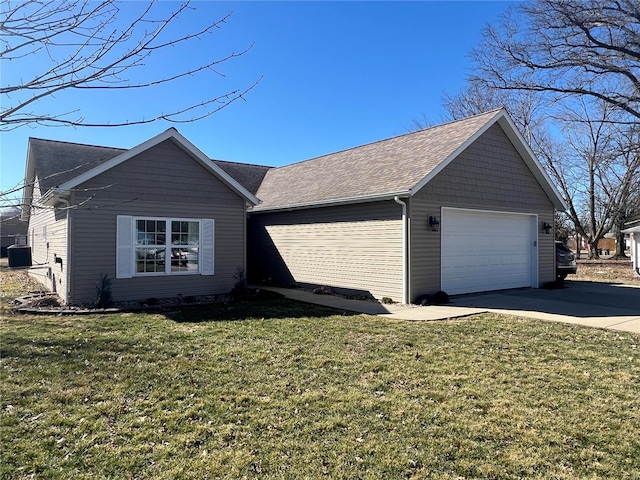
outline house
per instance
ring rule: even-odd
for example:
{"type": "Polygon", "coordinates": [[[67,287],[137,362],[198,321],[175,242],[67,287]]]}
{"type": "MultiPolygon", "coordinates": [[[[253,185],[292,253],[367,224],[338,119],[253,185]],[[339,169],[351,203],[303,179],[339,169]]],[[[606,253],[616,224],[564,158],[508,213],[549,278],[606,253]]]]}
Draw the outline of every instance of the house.
{"type": "Polygon", "coordinates": [[[454,294],[522,287],[537,287],[555,279],[553,222],[555,209],[564,210],[566,205],[504,109],[495,111],[278,168],[211,160],[173,128],[131,149],[117,149],[30,138],[27,162],[25,200],[34,268],[31,273],[70,304],[91,303],[102,274],[112,278],[112,294],[115,301],[224,293],[232,289],[238,269],[246,269],[249,280],[284,285],[293,283],[325,286],[408,303],[425,294],[441,290],[454,294]]]}
{"type": "Polygon", "coordinates": [[[131,149],[118,149],[30,138],[26,166],[23,219],[29,222],[28,241],[32,250],[33,268],[29,272],[68,304],[91,304],[96,297],[96,288],[103,274],[112,279],[112,296],[118,301],[168,297],[223,294],[233,288],[238,269],[246,269],[246,208],[259,203],[250,186],[256,189],[267,168],[212,161],[177,131],[172,128],[131,149]],[[245,185],[238,182],[237,178],[245,179],[245,185]]]}
{"type": "Polygon", "coordinates": [[[629,236],[629,246],[631,254],[632,262],[632,267],[636,276],[640,276],[640,223],[636,222],[633,223],[639,223],[622,231],[624,234],[629,236]]]}
{"type": "Polygon", "coordinates": [[[553,211],[566,209],[565,203],[506,112],[502,109],[268,171],[256,194],[262,202],[249,210],[249,278],[255,281],[270,281],[284,285],[295,283],[328,286],[379,298],[386,297],[407,303],[440,290],[455,294],[523,287],[537,287],[555,279],[553,211]]]}

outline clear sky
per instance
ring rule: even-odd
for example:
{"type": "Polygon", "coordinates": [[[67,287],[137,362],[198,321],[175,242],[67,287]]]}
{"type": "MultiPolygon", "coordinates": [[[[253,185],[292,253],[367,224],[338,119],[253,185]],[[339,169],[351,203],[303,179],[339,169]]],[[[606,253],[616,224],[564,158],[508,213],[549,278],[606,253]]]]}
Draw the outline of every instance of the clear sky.
{"type": "MultiPolygon", "coordinates": [[[[233,12],[227,23],[212,36],[199,42],[191,49],[174,49],[170,61],[179,62],[212,56],[222,57],[232,51],[241,51],[255,41],[254,47],[246,54],[220,66],[221,75],[195,77],[175,88],[117,96],[99,90],[87,96],[74,91],[61,94],[49,101],[65,103],[69,110],[80,108],[85,117],[103,121],[149,115],[176,100],[202,98],[201,94],[222,93],[235,88],[246,88],[262,76],[261,81],[246,97],[210,117],[195,123],[175,125],[179,131],[211,158],[276,166],[291,163],[405,133],[412,127],[412,119],[426,116],[431,122],[440,123],[444,115],[440,100],[443,92],[456,93],[463,85],[470,68],[468,54],[478,43],[482,29],[489,22],[496,22],[513,2],[492,1],[356,2],[218,2],[196,1],[194,23],[217,18],[233,12]]],[[[172,126],[169,122],[150,125],[112,128],[24,127],[1,134],[0,190],[4,191],[20,182],[24,175],[28,137],[34,137],[127,148],[134,146],[172,126]]],[[[3,84],[20,73],[11,70],[12,65],[2,65],[3,84]]]]}

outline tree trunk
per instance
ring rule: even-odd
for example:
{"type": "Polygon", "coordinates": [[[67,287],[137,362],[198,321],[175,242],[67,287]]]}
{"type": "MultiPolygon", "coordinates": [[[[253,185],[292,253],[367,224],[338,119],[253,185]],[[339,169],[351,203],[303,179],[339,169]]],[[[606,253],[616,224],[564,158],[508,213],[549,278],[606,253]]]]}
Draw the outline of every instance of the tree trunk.
{"type": "Polygon", "coordinates": [[[625,234],[621,232],[621,229],[618,229],[616,236],[616,250],[615,254],[613,258],[616,259],[626,259],[628,258],[625,253],[625,234]]]}
{"type": "Polygon", "coordinates": [[[593,242],[590,238],[588,241],[589,250],[588,259],[600,259],[599,254],[597,246],[598,244],[599,239],[594,240],[593,242]]]}

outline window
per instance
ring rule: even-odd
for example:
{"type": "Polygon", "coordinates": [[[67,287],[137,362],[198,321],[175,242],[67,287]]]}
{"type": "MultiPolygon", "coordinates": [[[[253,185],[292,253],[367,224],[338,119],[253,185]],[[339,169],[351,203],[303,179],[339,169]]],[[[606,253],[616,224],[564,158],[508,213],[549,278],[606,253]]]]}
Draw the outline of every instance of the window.
{"type": "Polygon", "coordinates": [[[134,276],[175,274],[193,274],[212,275],[214,267],[213,263],[214,245],[214,220],[208,219],[147,218],[126,216],[117,216],[117,278],[128,278],[134,276]]]}
{"type": "Polygon", "coordinates": [[[135,246],[136,266],[135,273],[199,273],[200,235],[200,220],[146,219],[135,218],[135,246]],[[171,242],[166,242],[168,237],[171,242]]]}

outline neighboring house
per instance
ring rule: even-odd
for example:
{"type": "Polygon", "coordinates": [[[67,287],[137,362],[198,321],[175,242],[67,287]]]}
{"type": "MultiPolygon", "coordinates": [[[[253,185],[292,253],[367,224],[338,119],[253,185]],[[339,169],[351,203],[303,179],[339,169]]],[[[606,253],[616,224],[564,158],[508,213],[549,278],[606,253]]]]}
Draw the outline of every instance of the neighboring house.
{"type": "Polygon", "coordinates": [[[565,210],[566,205],[510,118],[503,109],[476,116],[268,171],[256,195],[262,202],[251,208],[249,218],[249,278],[255,281],[270,281],[280,284],[300,283],[326,286],[407,303],[423,295],[441,290],[454,294],[523,287],[537,287],[555,279],[554,244],[554,210],[565,210]]]}
{"type": "Polygon", "coordinates": [[[256,196],[236,179],[241,177],[256,189],[267,168],[213,161],[172,128],[129,150],[84,145],[31,138],[28,148],[23,218],[29,222],[28,238],[34,265],[30,273],[69,304],[89,304],[95,299],[97,286],[103,274],[112,279],[113,300],[121,301],[168,297],[224,294],[233,288],[238,269],[246,269],[246,209],[258,203],[256,196]],[[234,171],[235,178],[226,171],[234,171]]]}
{"type": "Polygon", "coordinates": [[[640,276],[640,224],[635,225],[622,231],[625,234],[629,236],[629,243],[628,243],[631,254],[632,262],[632,267],[636,276],[640,276]]]}
{"type": "Polygon", "coordinates": [[[454,294],[522,287],[537,287],[555,279],[553,212],[567,207],[504,109],[278,168],[211,160],[172,128],[130,150],[30,139],[27,163],[24,219],[29,219],[29,241],[35,268],[32,273],[70,304],[92,303],[97,285],[103,273],[113,279],[112,293],[115,301],[225,293],[233,288],[238,268],[246,269],[250,281],[287,285],[294,283],[326,286],[407,303],[439,289],[454,294]]]}
{"type": "Polygon", "coordinates": [[[26,245],[26,241],[27,223],[20,219],[20,209],[16,207],[14,208],[9,208],[1,212],[0,213],[0,257],[7,257],[7,247],[14,245],[26,245]]]}

